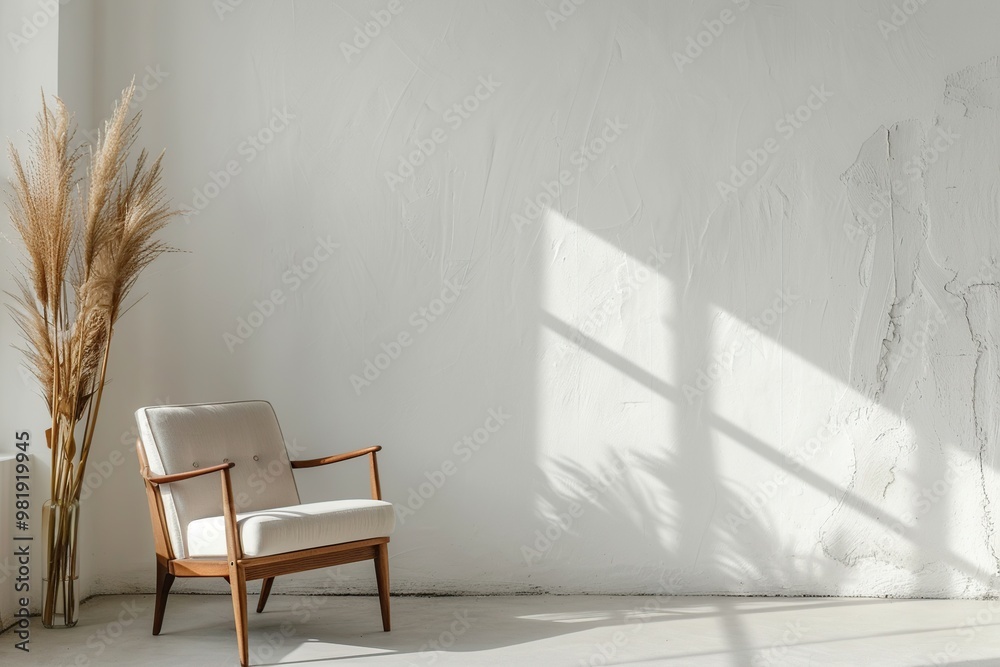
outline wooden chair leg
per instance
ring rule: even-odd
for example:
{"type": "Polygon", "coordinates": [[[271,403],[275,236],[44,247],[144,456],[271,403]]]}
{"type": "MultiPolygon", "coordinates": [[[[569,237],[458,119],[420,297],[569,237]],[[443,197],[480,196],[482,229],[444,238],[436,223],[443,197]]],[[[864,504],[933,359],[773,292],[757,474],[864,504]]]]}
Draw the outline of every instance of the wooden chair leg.
{"type": "Polygon", "coordinates": [[[248,638],[247,595],[245,574],[238,565],[230,564],[230,582],[240,663],[242,667],[247,667],[249,659],[248,654],[248,638]]]}
{"type": "Polygon", "coordinates": [[[258,603],[256,610],[257,613],[262,613],[268,599],[274,579],[274,577],[267,577],[263,582],[258,603]]]}
{"type": "Polygon", "coordinates": [[[156,573],[156,592],[152,635],[159,635],[161,630],[167,598],[175,576],[169,573],[167,563],[159,558],[157,558],[156,573]]]}
{"type": "Polygon", "coordinates": [[[377,550],[377,554],[374,560],[381,613],[384,631],[390,631],[390,609],[389,586],[389,561],[387,544],[383,543],[378,545],[377,550]]]}

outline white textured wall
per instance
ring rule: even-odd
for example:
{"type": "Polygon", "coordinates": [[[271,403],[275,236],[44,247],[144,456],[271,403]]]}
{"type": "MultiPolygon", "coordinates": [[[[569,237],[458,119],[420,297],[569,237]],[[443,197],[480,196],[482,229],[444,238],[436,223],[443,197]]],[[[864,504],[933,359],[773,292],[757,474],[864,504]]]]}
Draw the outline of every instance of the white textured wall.
{"type": "MultiPolygon", "coordinates": [[[[51,94],[56,92],[59,31],[58,4],[42,6],[31,0],[11,0],[0,3],[0,79],[3,83],[3,93],[0,97],[0,137],[4,144],[3,157],[0,161],[0,182],[6,184],[12,174],[6,150],[8,140],[23,153],[28,147],[27,130],[33,126],[39,109],[42,89],[51,94]]],[[[22,364],[22,356],[15,347],[23,344],[16,326],[6,311],[0,315],[0,453],[11,454],[15,452],[16,434],[27,430],[30,434],[32,461],[30,534],[36,534],[40,525],[42,504],[48,496],[49,466],[44,441],[47,416],[45,406],[29,372],[22,364]]],[[[0,507],[5,515],[0,520],[0,617],[0,626],[11,624],[14,603],[22,594],[14,595],[19,563],[13,555],[15,547],[9,533],[13,531],[13,516],[6,513],[13,508],[15,490],[12,486],[13,461],[7,461],[0,470],[0,507]]],[[[9,293],[16,292],[13,271],[22,258],[15,234],[5,212],[0,219],[0,287],[5,311],[9,293]]],[[[36,543],[30,568],[32,590],[28,592],[32,610],[40,610],[41,548],[36,543]]],[[[9,191],[4,187],[4,202],[9,191]]]]}
{"type": "MultiPolygon", "coordinates": [[[[998,70],[995,32],[1000,4],[971,2],[898,2],[534,2],[223,2],[96,2],[93,58],[61,58],[59,71],[90,76],[98,116],[133,74],[145,85],[143,146],[167,150],[167,186],[192,213],[167,234],[185,253],[162,258],[139,286],[148,295],[118,327],[96,463],[105,462],[83,516],[91,536],[91,593],[151,588],[153,550],[132,448],[132,411],[141,404],[261,397],[274,401],[287,436],[307,457],[380,442],[384,495],[407,511],[390,546],[395,590],[443,592],[572,591],[655,592],[662,569],[678,570],[676,592],[963,596],[995,594],[998,413],[998,70]],[[386,24],[367,42],[356,32],[379,18],[386,24]]],[[[306,500],[366,489],[362,464],[300,475],[306,500]]],[[[288,580],[285,589],[372,590],[370,568],[357,566],[342,580],[313,573],[288,580]]]]}

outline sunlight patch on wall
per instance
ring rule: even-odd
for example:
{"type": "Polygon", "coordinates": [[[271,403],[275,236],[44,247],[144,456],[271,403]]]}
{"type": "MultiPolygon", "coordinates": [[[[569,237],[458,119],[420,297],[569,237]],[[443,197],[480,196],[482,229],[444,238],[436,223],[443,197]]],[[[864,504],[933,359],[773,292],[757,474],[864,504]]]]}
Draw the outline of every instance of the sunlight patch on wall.
{"type": "MultiPolygon", "coordinates": [[[[677,512],[661,474],[644,474],[662,466],[674,448],[672,426],[679,406],[665,395],[663,388],[675,381],[673,314],[676,310],[674,290],[661,273],[664,254],[657,248],[624,251],[551,209],[544,217],[544,231],[538,245],[545,278],[541,291],[541,317],[539,379],[538,461],[552,488],[555,500],[539,499],[539,511],[544,515],[556,512],[567,500],[626,513],[635,524],[654,534],[677,512]],[[621,500],[634,495],[655,499],[661,526],[642,526],[650,521],[637,504],[621,500]],[[632,454],[641,452],[641,461],[632,454]]],[[[652,540],[662,543],[672,532],[664,530],[652,540]]]]}

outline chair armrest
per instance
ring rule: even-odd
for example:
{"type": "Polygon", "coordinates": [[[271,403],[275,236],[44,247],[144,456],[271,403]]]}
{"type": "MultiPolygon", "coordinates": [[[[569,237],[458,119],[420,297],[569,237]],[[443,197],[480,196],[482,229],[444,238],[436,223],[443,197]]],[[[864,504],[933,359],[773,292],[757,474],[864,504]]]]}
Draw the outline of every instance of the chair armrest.
{"type": "Polygon", "coordinates": [[[154,485],[164,484],[191,479],[199,476],[233,468],[236,463],[228,462],[202,469],[195,470],[167,475],[151,475],[148,467],[141,468],[141,474],[144,479],[154,485]]]}
{"type": "MultiPolygon", "coordinates": [[[[158,496],[158,492],[151,490],[155,486],[190,479],[212,473],[221,472],[221,483],[223,514],[226,531],[227,553],[231,578],[236,576],[235,571],[236,564],[243,556],[241,540],[236,519],[236,508],[233,495],[230,470],[235,466],[235,462],[227,462],[201,469],[167,475],[151,475],[139,441],[137,441],[137,451],[142,465],[140,469],[141,476],[149,485],[147,489],[148,493],[158,496]]],[[[160,518],[162,531],[161,538],[164,543],[162,547],[164,551],[170,553],[166,535],[166,528],[163,524],[161,507],[160,518]]]]}
{"type": "Polygon", "coordinates": [[[293,469],[316,467],[339,462],[359,457],[368,454],[372,454],[381,450],[381,446],[370,447],[345,453],[328,456],[315,459],[294,461],[290,462],[293,469]]]}
{"type": "Polygon", "coordinates": [[[381,500],[381,493],[376,454],[382,447],[377,445],[349,452],[315,459],[290,462],[292,469],[316,467],[351,459],[366,455],[370,455],[370,482],[372,498],[376,500],[381,500]]]}

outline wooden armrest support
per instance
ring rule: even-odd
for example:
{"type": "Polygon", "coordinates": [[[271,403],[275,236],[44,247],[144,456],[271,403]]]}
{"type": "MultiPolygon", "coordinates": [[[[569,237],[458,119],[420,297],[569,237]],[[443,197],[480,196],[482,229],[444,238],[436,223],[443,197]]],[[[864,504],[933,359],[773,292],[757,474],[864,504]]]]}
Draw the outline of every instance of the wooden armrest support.
{"type": "Polygon", "coordinates": [[[241,541],[237,526],[235,505],[232,488],[231,477],[229,471],[235,466],[235,462],[227,462],[201,469],[167,475],[151,475],[148,466],[144,466],[141,470],[142,477],[153,486],[186,480],[212,473],[221,472],[221,480],[222,502],[227,544],[227,554],[231,570],[230,576],[234,575],[232,569],[236,563],[243,555],[241,541]]]}
{"type": "Polygon", "coordinates": [[[370,480],[372,499],[381,500],[381,494],[376,455],[382,448],[377,445],[349,452],[315,459],[290,462],[293,469],[316,467],[347,460],[370,454],[370,480]]]}
{"type": "Polygon", "coordinates": [[[141,473],[144,479],[154,485],[165,484],[193,478],[203,475],[230,469],[236,465],[232,461],[201,469],[167,475],[152,475],[147,467],[142,468],[141,473]]]}
{"type": "Polygon", "coordinates": [[[323,457],[315,459],[295,461],[290,462],[293,469],[316,467],[348,460],[368,454],[372,454],[381,450],[381,446],[370,447],[350,452],[323,457]]]}

